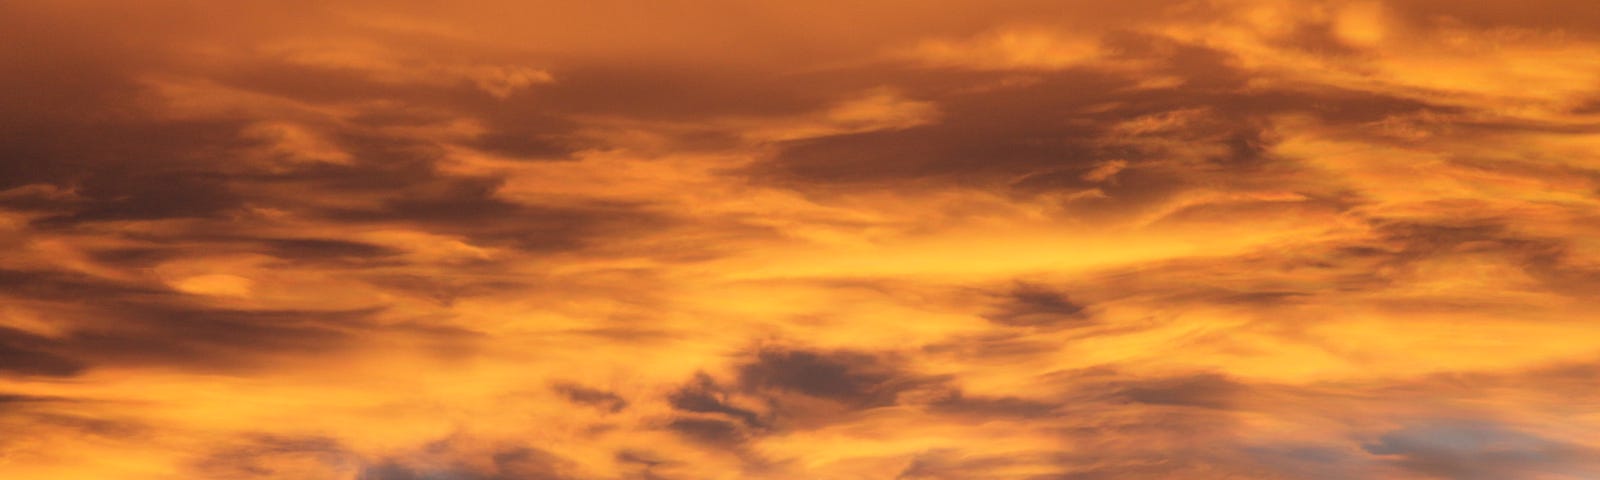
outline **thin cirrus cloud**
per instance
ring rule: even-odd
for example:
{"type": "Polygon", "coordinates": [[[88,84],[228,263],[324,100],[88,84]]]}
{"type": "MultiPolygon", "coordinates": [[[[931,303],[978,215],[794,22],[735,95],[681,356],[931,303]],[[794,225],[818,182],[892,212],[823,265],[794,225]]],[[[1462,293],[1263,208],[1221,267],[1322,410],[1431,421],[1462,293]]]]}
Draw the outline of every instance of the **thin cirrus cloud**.
{"type": "Polygon", "coordinates": [[[7,478],[474,479],[785,478],[1018,479],[1069,478],[1592,478],[1600,469],[1592,417],[1600,285],[1600,158],[1596,158],[1600,25],[1583,2],[1314,1],[1114,2],[655,2],[197,2],[71,0],[0,5],[0,25],[13,38],[0,53],[0,357],[0,474],[7,478]]]}

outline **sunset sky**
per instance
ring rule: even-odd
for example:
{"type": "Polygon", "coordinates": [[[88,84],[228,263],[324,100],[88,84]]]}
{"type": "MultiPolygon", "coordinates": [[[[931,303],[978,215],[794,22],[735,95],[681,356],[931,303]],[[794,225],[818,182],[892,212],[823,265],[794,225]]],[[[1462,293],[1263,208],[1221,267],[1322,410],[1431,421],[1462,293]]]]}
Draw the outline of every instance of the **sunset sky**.
{"type": "Polygon", "coordinates": [[[0,480],[504,480],[1591,479],[1600,478],[1600,13],[1593,0],[803,0],[231,0],[0,0],[0,480]]]}

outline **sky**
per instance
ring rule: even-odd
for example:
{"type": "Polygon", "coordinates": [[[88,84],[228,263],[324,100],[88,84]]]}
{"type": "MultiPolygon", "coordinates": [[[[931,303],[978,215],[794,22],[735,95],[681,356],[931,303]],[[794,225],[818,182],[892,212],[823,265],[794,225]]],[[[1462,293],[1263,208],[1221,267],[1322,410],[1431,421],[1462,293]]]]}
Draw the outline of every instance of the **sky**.
{"type": "Polygon", "coordinates": [[[858,1],[0,0],[0,281],[0,478],[61,480],[1098,479],[1600,479],[1600,10],[1585,0],[864,0],[858,1]]]}

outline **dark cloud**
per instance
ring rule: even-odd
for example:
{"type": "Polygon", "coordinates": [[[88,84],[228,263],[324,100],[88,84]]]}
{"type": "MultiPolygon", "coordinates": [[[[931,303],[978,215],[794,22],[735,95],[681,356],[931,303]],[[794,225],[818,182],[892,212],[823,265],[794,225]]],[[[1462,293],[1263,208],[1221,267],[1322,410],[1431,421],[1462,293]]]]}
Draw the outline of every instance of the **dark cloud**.
{"type": "Polygon", "coordinates": [[[18,404],[39,403],[65,401],[69,399],[61,397],[14,394],[0,393],[0,407],[9,404],[18,404]]]}
{"type": "Polygon", "coordinates": [[[393,248],[367,243],[327,239],[305,238],[278,238],[262,240],[272,255],[282,259],[294,261],[328,261],[351,260],[368,260],[392,256],[402,253],[393,248]]]}
{"type": "Polygon", "coordinates": [[[1335,25],[1331,22],[1305,22],[1295,26],[1289,34],[1284,36],[1280,41],[1288,47],[1317,55],[1332,56],[1347,56],[1362,53],[1361,49],[1346,42],[1338,36],[1335,25]]]}
{"type": "Polygon", "coordinates": [[[956,448],[919,453],[895,478],[901,480],[1014,479],[1041,480],[1108,480],[1124,478],[1199,479],[1256,478],[1280,478],[1265,470],[1241,461],[1225,451],[1209,451],[1189,445],[1173,446],[1161,451],[1130,452],[1130,447],[1103,443],[1085,442],[1075,447],[1063,447],[1059,450],[1040,450],[1003,455],[974,455],[956,448]],[[1091,452],[1062,451],[1069,448],[1098,449],[1091,452]]]}
{"type": "Polygon", "coordinates": [[[1369,478],[1374,474],[1372,462],[1364,457],[1359,449],[1316,445],[1274,444],[1266,445],[1246,446],[1242,448],[1248,455],[1252,461],[1274,472],[1279,476],[1285,478],[1308,480],[1333,480],[1353,478],[1369,478]]]}
{"type": "Polygon", "coordinates": [[[531,128],[523,124],[502,127],[479,136],[469,144],[474,147],[489,152],[525,160],[563,160],[572,158],[584,144],[581,140],[565,134],[551,132],[549,128],[543,129],[531,128]]]}
{"type": "Polygon", "coordinates": [[[538,449],[524,447],[510,449],[497,452],[490,456],[498,472],[502,476],[508,478],[522,478],[548,480],[556,480],[573,478],[561,472],[566,469],[566,465],[569,461],[554,454],[538,449]]]}
{"type": "Polygon", "coordinates": [[[322,466],[329,472],[346,469],[358,463],[360,458],[335,440],[324,437],[290,437],[270,435],[243,435],[238,438],[229,440],[228,445],[206,455],[192,466],[193,472],[213,478],[278,478],[303,472],[281,471],[283,464],[294,464],[302,461],[322,466]]]}
{"type": "Polygon", "coordinates": [[[0,327],[0,372],[25,375],[55,376],[59,377],[76,375],[87,368],[86,363],[52,352],[58,348],[54,339],[39,336],[23,331],[0,327]]]}
{"type": "Polygon", "coordinates": [[[0,335],[0,370],[24,374],[67,376],[101,364],[185,366],[205,370],[261,366],[278,355],[332,353],[378,337],[419,339],[431,349],[459,351],[473,338],[468,331],[440,326],[419,326],[406,322],[379,322],[383,309],[367,308],[333,310],[320,309],[227,308],[210,304],[207,299],[178,292],[138,271],[146,265],[201,250],[211,252],[232,249],[243,252],[271,252],[276,256],[306,262],[351,262],[392,257],[396,252],[384,247],[356,242],[306,238],[258,238],[211,234],[173,240],[165,235],[136,237],[145,246],[92,250],[89,257],[106,265],[129,269],[127,274],[101,277],[71,271],[0,269],[0,297],[52,321],[63,332],[47,337],[7,328],[0,335]]]}
{"type": "Polygon", "coordinates": [[[181,248],[159,247],[149,247],[131,247],[96,249],[87,252],[90,258],[100,263],[123,268],[147,268],[181,256],[185,253],[181,248]]]}
{"type": "Polygon", "coordinates": [[[621,411],[628,407],[628,402],[613,392],[590,388],[575,384],[561,383],[551,387],[556,391],[572,402],[591,406],[614,413],[621,411]]]}
{"type": "Polygon", "coordinates": [[[175,219],[182,218],[212,218],[225,215],[242,207],[245,200],[232,192],[226,182],[218,177],[195,175],[181,171],[148,171],[108,180],[92,176],[78,191],[89,200],[73,209],[70,213],[40,218],[35,224],[45,227],[57,227],[70,226],[86,222],[175,219]]]}
{"type": "MultiPolygon", "coordinates": [[[[16,137],[0,140],[0,173],[0,190],[31,184],[51,185],[71,194],[60,199],[16,194],[0,200],[5,206],[44,213],[33,222],[37,228],[64,229],[99,222],[182,219],[219,221],[246,213],[246,207],[275,209],[341,224],[399,223],[447,234],[465,235],[484,244],[542,251],[573,249],[589,238],[627,228],[647,228],[653,217],[630,205],[526,206],[495,197],[501,178],[465,178],[442,173],[435,168],[444,150],[439,142],[392,131],[474,118],[489,121],[491,132],[467,143],[519,157],[566,158],[581,142],[571,136],[576,126],[571,120],[549,113],[546,106],[510,112],[467,82],[442,87],[401,85],[376,81],[356,71],[264,62],[221,65],[211,80],[247,92],[317,103],[372,99],[349,122],[294,114],[294,122],[348,156],[343,164],[298,161],[250,132],[267,115],[240,107],[198,119],[164,119],[145,111],[151,92],[137,81],[136,68],[81,52],[86,69],[93,69],[93,87],[111,89],[101,95],[62,96],[63,105],[9,110],[0,120],[20,127],[3,129],[16,137]],[[320,202],[330,196],[355,199],[368,207],[330,207],[320,202]],[[62,118],[56,111],[102,111],[96,118],[62,118]]],[[[379,252],[349,245],[312,244],[293,239],[271,239],[268,254],[343,261],[380,256],[379,252]]],[[[60,93],[60,82],[36,88],[60,93]]],[[[54,97],[39,95],[37,101],[48,104],[54,97]]],[[[40,78],[26,77],[16,81],[33,82],[40,78]]]]}
{"type": "Polygon", "coordinates": [[[725,447],[735,447],[743,444],[747,436],[744,429],[738,424],[722,420],[695,418],[679,418],[668,423],[666,428],[698,442],[725,447]]]}
{"type": "Polygon", "coordinates": [[[376,310],[315,311],[311,310],[236,310],[153,304],[122,304],[119,312],[105,312],[120,320],[95,329],[77,332],[64,341],[80,354],[125,362],[188,363],[224,366],[260,355],[281,352],[307,352],[330,351],[349,342],[360,330],[367,330],[371,325],[368,321],[376,310]]]}
{"type": "MultiPolygon", "coordinates": [[[[735,384],[725,385],[703,372],[667,396],[668,402],[679,414],[666,425],[668,429],[704,443],[742,450],[745,443],[751,439],[797,429],[819,428],[834,424],[840,416],[859,410],[894,405],[902,392],[939,383],[944,379],[913,375],[890,359],[850,351],[818,351],[794,349],[767,349],[757,352],[752,360],[739,365],[735,384]]],[[[953,411],[1004,405],[1008,400],[986,405],[982,399],[968,403],[959,398],[948,398],[943,407],[953,411]]],[[[761,460],[751,456],[746,462],[761,460]]]]}
{"type": "Polygon", "coordinates": [[[1582,8],[1582,3],[1569,0],[1534,0],[1513,6],[1500,2],[1460,2],[1444,0],[1386,0],[1382,5],[1405,20],[1419,26],[1434,26],[1458,24],[1484,29],[1513,27],[1518,28],[1554,30],[1572,34],[1593,36],[1600,33],[1600,14],[1591,9],[1582,8]]]}
{"type": "Polygon", "coordinates": [[[785,145],[778,155],[753,173],[786,181],[837,183],[870,183],[940,179],[959,181],[981,181],[1028,173],[1040,169],[1071,167],[1087,168],[1098,161],[1117,157],[1115,152],[1098,152],[1092,141],[1105,126],[1086,122],[1075,111],[1095,102],[1088,96],[1068,95],[1064,92],[1108,91],[1122,84],[1115,78],[1090,72],[1075,72],[1054,76],[1039,84],[1011,90],[940,99],[941,122],[902,130],[858,133],[794,141],[785,145]]]}
{"type": "Polygon", "coordinates": [[[980,358],[1000,361],[1009,360],[1020,361],[1038,355],[1056,351],[1059,347],[1048,340],[1023,332],[1000,331],[1002,332],[988,332],[978,335],[961,336],[950,341],[931,344],[923,347],[924,351],[931,354],[953,356],[959,358],[980,358]]]}
{"type": "Polygon", "coordinates": [[[999,324],[1014,326],[1048,326],[1076,324],[1086,322],[1085,307],[1072,301],[1067,295],[1038,285],[1026,284],[1019,284],[1012,289],[993,313],[984,317],[999,324]]]}
{"type": "MultiPolygon", "coordinates": [[[[908,188],[953,184],[1032,194],[1047,192],[1097,192],[1075,200],[1073,212],[1090,218],[1109,219],[1145,209],[1187,190],[1255,182],[1283,162],[1267,153],[1279,141],[1268,119],[1285,114],[1307,115],[1335,125],[1358,125],[1405,113],[1444,110],[1423,102],[1378,93],[1311,86],[1291,89],[1248,87],[1246,81],[1256,74],[1240,67],[1229,52],[1145,34],[1117,31],[1102,38],[1115,61],[1139,62],[1143,69],[1135,75],[1087,66],[1031,75],[1029,82],[981,90],[914,88],[927,80],[905,79],[914,97],[936,103],[941,114],[934,123],[902,129],[865,132],[796,140],[782,144],[776,155],[747,171],[755,177],[802,189],[899,185],[908,188]],[[1142,79],[1165,76],[1182,80],[1177,85],[1155,88],[1130,88],[1142,79]],[[1124,162],[1127,166],[1113,176],[1089,174],[1109,162],[1124,162]]],[[[1011,73],[995,73],[986,82],[997,83],[1011,73]]],[[[965,78],[969,85],[986,80],[965,78]]]]}
{"type": "Polygon", "coordinates": [[[1230,408],[1241,395],[1248,393],[1248,388],[1225,377],[1213,374],[1198,375],[1148,380],[1121,384],[1115,397],[1128,401],[1145,404],[1183,406],[1224,409],[1230,408]]]}
{"type": "Polygon", "coordinates": [[[64,376],[98,365],[168,365],[203,371],[246,369],[265,365],[282,355],[331,354],[354,346],[356,339],[376,340],[379,336],[422,340],[425,347],[443,353],[467,350],[474,337],[470,332],[450,327],[409,325],[405,323],[383,324],[375,320],[379,310],[254,310],[226,309],[188,305],[168,297],[150,297],[167,299],[163,302],[107,299],[95,302],[93,308],[61,311],[60,315],[73,315],[78,325],[60,337],[41,337],[11,329],[0,332],[0,368],[24,373],[64,376]]]}
{"type": "Polygon", "coordinates": [[[1408,472],[1432,477],[1467,480],[1480,479],[1531,478],[1544,475],[1582,477],[1600,473],[1600,463],[1595,451],[1583,446],[1545,438],[1493,422],[1446,420],[1442,421],[1418,423],[1384,434],[1375,441],[1361,446],[1365,451],[1385,459],[1395,466],[1408,472]]]}
{"type": "Polygon", "coordinates": [[[616,453],[615,457],[618,463],[639,465],[647,469],[670,464],[676,463],[649,452],[636,450],[624,450],[616,453]]]}
{"type": "Polygon", "coordinates": [[[13,33],[19,41],[0,49],[0,62],[11,67],[0,73],[0,162],[0,190],[32,183],[60,182],[89,176],[114,177],[122,173],[114,166],[157,166],[191,155],[195,146],[231,136],[226,122],[163,122],[140,118],[135,104],[141,89],[134,78],[140,69],[156,66],[167,53],[161,49],[141,49],[152,45],[147,39],[130,39],[126,42],[102,42],[110,32],[117,32],[114,21],[64,6],[0,4],[0,28],[13,33]]]}
{"type": "Polygon", "coordinates": [[[693,381],[669,395],[669,401],[674,409],[688,412],[722,414],[738,420],[750,427],[760,428],[766,426],[759,415],[754,411],[729,405],[730,393],[720,386],[710,377],[702,373],[697,375],[693,381]]]}
{"type": "Polygon", "coordinates": [[[370,284],[413,297],[428,299],[447,306],[461,298],[473,297],[514,290],[520,288],[532,288],[527,282],[515,280],[487,279],[461,276],[457,277],[447,277],[394,273],[372,273],[361,275],[362,280],[370,284]]]}
{"type": "Polygon", "coordinates": [[[994,419],[1013,418],[1031,418],[1044,417],[1057,414],[1058,409],[1067,408],[1064,404],[1006,396],[994,397],[970,396],[959,391],[955,391],[927,405],[931,411],[937,413],[964,416],[986,421],[994,419]]]}
{"type": "Polygon", "coordinates": [[[329,219],[348,224],[398,223],[415,225],[428,231],[468,236],[474,244],[546,252],[581,248],[590,240],[624,232],[663,227],[668,222],[665,218],[633,205],[540,206],[511,202],[496,196],[501,180],[490,178],[450,178],[446,177],[411,184],[396,192],[384,194],[376,208],[338,209],[321,212],[329,219]]]}
{"type": "Polygon", "coordinates": [[[411,467],[405,466],[398,463],[388,462],[363,469],[356,480],[487,480],[499,478],[504,478],[476,472],[448,467],[441,468],[411,467]]]}
{"type": "Polygon", "coordinates": [[[22,270],[0,269],[0,296],[31,300],[71,300],[80,299],[86,296],[98,299],[105,299],[166,294],[171,291],[163,287],[153,287],[127,282],[122,282],[93,277],[80,273],[43,270],[22,270]]]}
{"type": "Polygon", "coordinates": [[[900,392],[916,386],[921,380],[897,370],[895,366],[871,355],[852,352],[821,352],[801,350],[763,350],[757,354],[756,361],[742,366],[739,371],[739,383],[746,389],[758,391],[772,390],[796,393],[833,400],[860,407],[892,405],[900,392]]]}
{"type": "Polygon", "coordinates": [[[1541,283],[1544,291],[1582,297],[1592,288],[1600,285],[1600,272],[1573,255],[1571,239],[1548,237],[1517,231],[1510,227],[1515,222],[1507,218],[1488,217],[1484,218],[1460,218],[1428,222],[1406,221],[1376,221],[1374,227],[1379,234],[1373,243],[1349,245],[1339,252],[1344,259],[1381,265],[1392,272],[1391,277],[1403,278],[1408,275],[1416,275],[1416,265],[1426,261],[1462,255],[1486,255],[1503,259],[1541,283]]]}
{"type": "Polygon", "coordinates": [[[578,478],[569,473],[572,468],[571,461],[544,450],[526,447],[510,447],[487,452],[485,462],[468,462],[469,458],[477,454],[457,449],[447,443],[436,443],[427,450],[412,458],[393,458],[371,463],[361,469],[356,478],[362,480],[562,480],[578,478]]]}
{"type": "MultiPolygon", "coordinates": [[[[152,433],[159,431],[159,427],[148,423],[119,419],[98,418],[97,414],[75,414],[48,412],[23,411],[16,415],[10,415],[14,412],[0,412],[8,415],[0,415],[0,421],[11,424],[19,423],[27,427],[38,427],[40,431],[49,434],[63,433],[103,441],[147,441],[152,433]]],[[[5,437],[0,439],[0,444],[15,443],[29,439],[5,437]]]]}

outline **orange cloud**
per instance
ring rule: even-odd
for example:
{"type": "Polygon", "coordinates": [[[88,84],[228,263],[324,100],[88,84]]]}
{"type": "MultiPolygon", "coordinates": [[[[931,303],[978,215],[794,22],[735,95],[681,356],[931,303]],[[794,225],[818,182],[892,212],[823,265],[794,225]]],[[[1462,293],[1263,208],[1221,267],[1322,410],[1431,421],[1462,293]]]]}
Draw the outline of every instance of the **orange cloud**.
{"type": "Polygon", "coordinates": [[[433,479],[1593,478],[1600,470],[1594,404],[1600,252],[1595,10],[1575,1],[1322,0],[921,2],[543,1],[134,2],[76,1],[0,4],[0,63],[0,341],[0,453],[0,478],[420,480],[433,479]]]}

